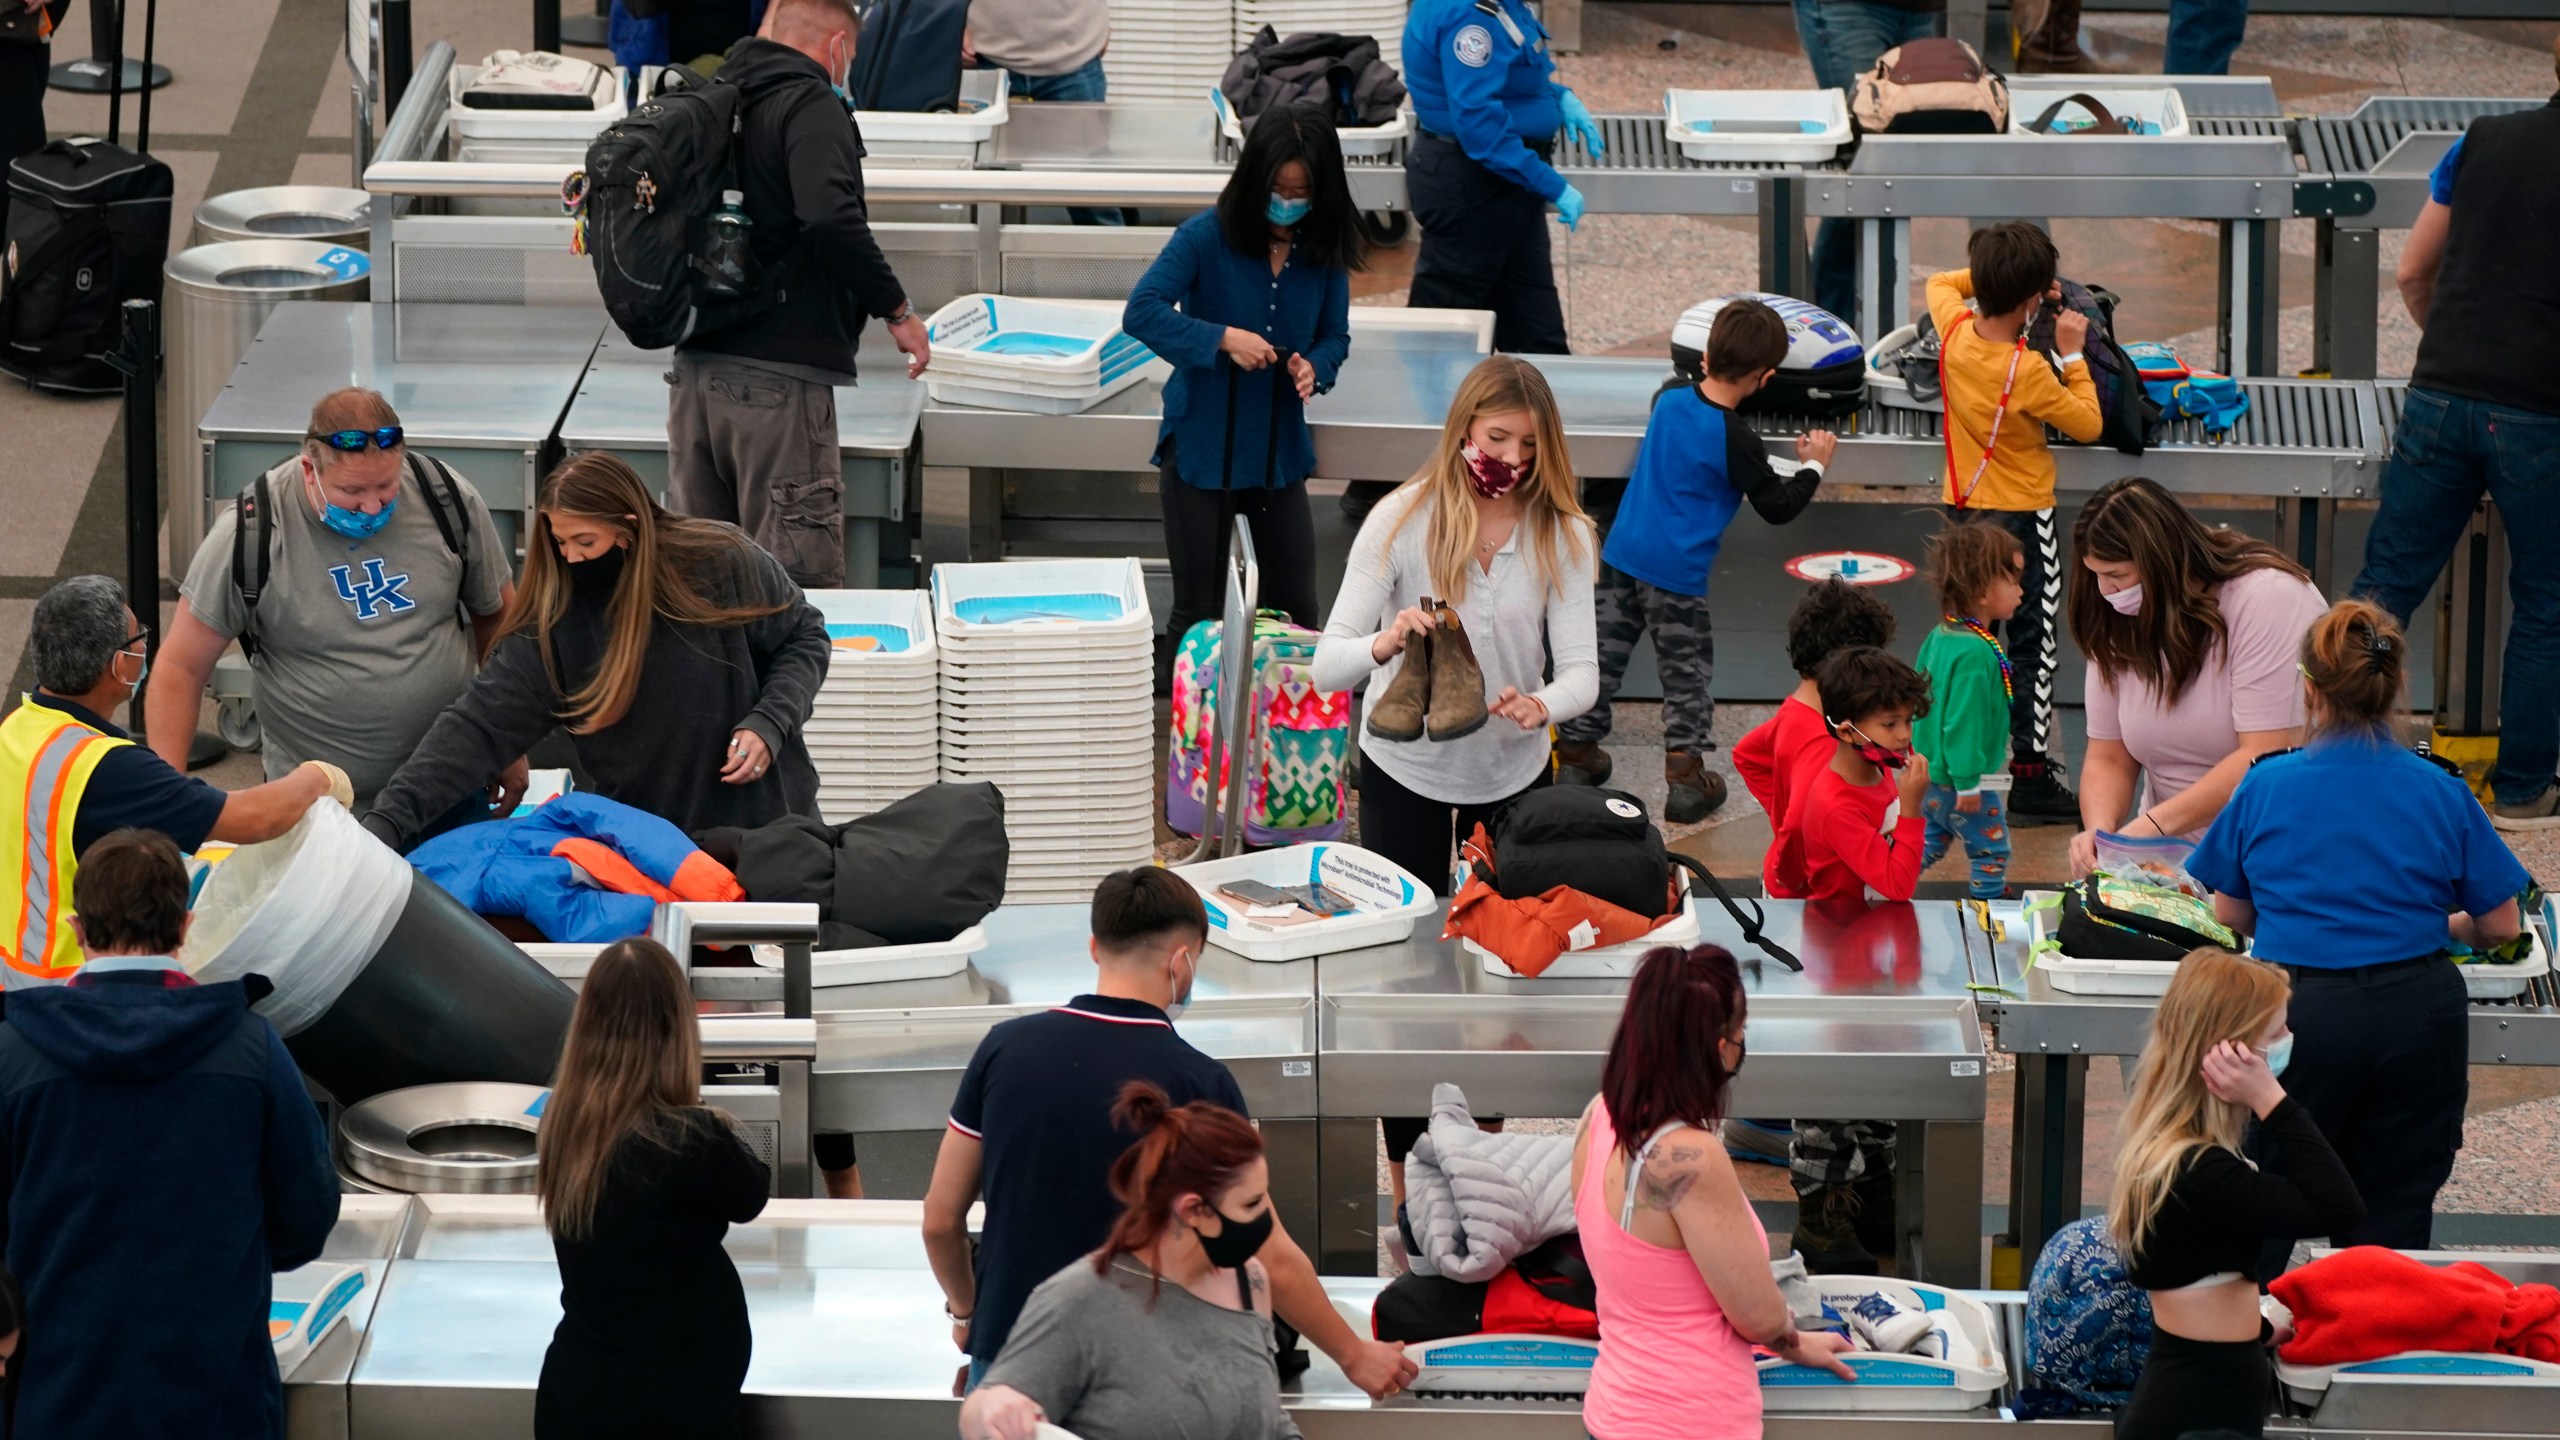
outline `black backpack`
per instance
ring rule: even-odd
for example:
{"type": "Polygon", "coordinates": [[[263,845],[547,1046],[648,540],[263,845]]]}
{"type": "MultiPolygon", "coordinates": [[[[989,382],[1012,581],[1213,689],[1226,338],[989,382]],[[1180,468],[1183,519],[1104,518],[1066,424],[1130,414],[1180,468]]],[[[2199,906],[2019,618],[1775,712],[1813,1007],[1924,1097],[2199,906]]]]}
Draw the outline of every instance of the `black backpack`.
{"type": "Polygon", "coordinates": [[[160,299],[170,236],[173,177],[169,167],[157,159],[96,138],[54,141],[10,164],[7,181],[10,203],[0,276],[0,370],[41,389],[73,394],[110,394],[120,392],[124,377],[104,358],[120,347],[123,302],[160,299]]]}
{"type": "MultiPolygon", "coordinates": [[[[711,217],[719,210],[723,191],[739,188],[733,152],[747,109],[739,87],[724,80],[687,81],[688,70],[668,69],[653,97],[599,134],[587,149],[584,171],[567,182],[607,313],[634,346],[650,350],[676,345],[697,330],[702,297],[695,290],[711,217]]],[[[737,303],[723,300],[724,312],[737,303]]]]}
{"type": "Polygon", "coordinates": [[[1763,916],[1755,902],[1747,915],[1705,866],[1689,857],[1670,853],[1640,799],[1624,792],[1590,786],[1549,785],[1524,793],[1496,814],[1489,832],[1499,870],[1486,878],[1504,899],[1529,899],[1561,885],[1641,916],[1658,917],[1671,913],[1671,870],[1678,865],[1715,896],[1741,929],[1744,939],[1793,969],[1802,969],[1795,957],[1762,933],[1763,916]]]}
{"type": "MultiPolygon", "coordinates": [[[[2141,455],[2161,424],[2161,411],[2142,386],[2137,367],[2112,332],[2112,318],[2120,297],[2107,290],[2062,278],[2063,306],[2087,317],[2090,323],[2083,349],[2096,391],[2104,427],[2094,445],[2111,447],[2129,455],[2141,455]]],[[[2029,331],[2029,346],[2051,356],[2061,354],[2055,335],[2055,311],[2049,306],[2039,309],[2029,331]]]]}
{"type": "Polygon", "coordinates": [[[962,45],[968,18],[969,0],[873,0],[865,6],[860,40],[847,82],[856,108],[871,111],[950,113],[958,110],[962,80],[962,45]]]}
{"type": "MultiPolygon", "coordinates": [[[[266,478],[261,476],[242,488],[235,500],[235,525],[232,549],[232,580],[242,600],[242,627],[238,638],[244,657],[255,663],[260,649],[255,623],[256,611],[271,572],[273,526],[267,514],[272,498],[266,494],[266,478]]],[[[467,583],[469,529],[455,474],[442,462],[409,450],[403,459],[409,476],[427,497],[427,508],[450,552],[461,562],[467,583]]],[[[458,599],[457,620],[467,630],[471,624],[470,612],[458,599]]]]}
{"type": "Polygon", "coordinates": [[[2062,890],[2060,915],[2054,937],[2064,955],[2076,959],[2176,962],[2201,947],[2239,948],[2240,939],[2211,920],[2209,904],[2158,893],[2161,904],[2132,908],[2152,898],[2156,887],[2126,886],[2101,873],[2075,881],[2062,890]],[[2172,903],[2181,908],[2196,908],[2195,924],[2183,924],[2157,911],[2172,903]],[[2213,923],[2216,934],[2196,927],[2213,923]]]}

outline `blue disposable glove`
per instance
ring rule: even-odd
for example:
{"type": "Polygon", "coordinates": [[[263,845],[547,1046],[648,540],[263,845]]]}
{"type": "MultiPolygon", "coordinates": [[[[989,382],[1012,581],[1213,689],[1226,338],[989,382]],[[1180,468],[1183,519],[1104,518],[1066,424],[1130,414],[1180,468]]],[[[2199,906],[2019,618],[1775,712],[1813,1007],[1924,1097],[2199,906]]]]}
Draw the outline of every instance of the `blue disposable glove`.
{"type": "Polygon", "coordinates": [[[1606,153],[1600,130],[1591,112],[1572,90],[1563,88],[1560,92],[1560,105],[1565,127],[1568,132],[1581,138],[1588,153],[1595,156],[1606,153]]]}
{"type": "Polygon", "coordinates": [[[1569,183],[1555,203],[1561,217],[1570,229],[1576,229],[1585,212],[1586,199],[1578,189],[1569,183]]]}

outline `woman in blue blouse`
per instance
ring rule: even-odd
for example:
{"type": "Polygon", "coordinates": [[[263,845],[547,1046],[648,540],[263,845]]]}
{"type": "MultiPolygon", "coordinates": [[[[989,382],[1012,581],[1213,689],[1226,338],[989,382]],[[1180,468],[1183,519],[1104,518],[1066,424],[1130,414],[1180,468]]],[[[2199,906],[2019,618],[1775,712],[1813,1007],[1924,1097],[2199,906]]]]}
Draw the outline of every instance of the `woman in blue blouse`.
{"type": "MultiPolygon", "coordinates": [[[[2289,1060],[2272,1055],[2287,1092],[2305,1106],[2343,1162],[2367,1206],[2367,1219],[2333,1243],[2430,1249],[2432,1206],[2461,1145],[2469,1050],[2467,989],[2447,946],[2496,947],[2520,933],[2519,895],[2529,878],[2462,781],[2400,744],[2393,730],[2403,691],[2407,644],[2387,612],[2350,599],[2316,620],[2302,645],[2307,744],[2267,755],[2251,765],[2188,863],[2191,875],[2214,890],[2222,921],[2253,936],[2256,956],[2291,972],[2289,1060]]],[[[2282,1272],[2290,1241],[2277,1241],[2262,1258],[2261,1281],[2282,1272]]]]}
{"type": "Polygon", "coordinates": [[[1221,513],[1250,519],[1261,579],[1260,606],[1287,611],[1302,627],[1318,624],[1314,537],[1304,482],[1315,462],[1304,402],[1331,387],[1349,350],[1349,272],[1364,263],[1338,138],[1331,118],[1317,105],[1296,104],[1269,109],[1253,121],[1237,164],[1214,209],[1183,222],[1129,298],[1123,328],[1176,367],[1163,392],[1163,420],[1156,454],[1173,589],[1169,634],[1176,646],[1191,624],[1219,614],[1228,534],[1221,513]]]}

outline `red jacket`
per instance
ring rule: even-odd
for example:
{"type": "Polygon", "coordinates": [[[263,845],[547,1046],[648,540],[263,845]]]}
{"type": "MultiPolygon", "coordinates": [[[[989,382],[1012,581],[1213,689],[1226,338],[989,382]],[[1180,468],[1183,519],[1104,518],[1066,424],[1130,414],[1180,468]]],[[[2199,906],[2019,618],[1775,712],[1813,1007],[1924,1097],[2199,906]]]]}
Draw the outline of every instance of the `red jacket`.
{"type": "Polygon", "coordinates": [[[1805,891],[1801,861],[1801,839],[1786,828],[1794,795],[1810,783],[1814,769],[1827,764],[1837,746],[1816,708],[1791,697],[1781,702],[1772,718],[1746,734],[1734,747],[1733,760],[1747,788],[1769,816],[1774,836],[1763,865],[1764,890],[1772,898],[1803,898],[1805,891]]]}
{"type": "Polygon", "coordinates": [[[1788,824],[1800,835],[1807,900],[1860,899],[1871,889],[1882,899],[1907,901],[1913,897],[1921,868],[1925,837],[1923,816],[1916,812],[1900,814],[1888,828],[1886,821],[1899,801],[1898,789],[1888,778],[1869,785],[1854,785],[1827,765],[1814,774],[1811,784],[1796,796],[1788,824]]]}

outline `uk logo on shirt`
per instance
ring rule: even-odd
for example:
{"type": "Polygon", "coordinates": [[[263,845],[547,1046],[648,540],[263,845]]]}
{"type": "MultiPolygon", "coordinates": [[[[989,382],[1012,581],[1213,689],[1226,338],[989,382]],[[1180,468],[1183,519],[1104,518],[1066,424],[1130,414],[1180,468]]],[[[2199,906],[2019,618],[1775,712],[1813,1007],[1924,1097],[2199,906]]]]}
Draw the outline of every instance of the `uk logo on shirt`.
{"type": "Polygon", "coordinates": [[[362,580],[355,578],[355,568],[344,564],[329,571],[340,598],[351,605],[359,622],[368,622],[387,614],[397,614],[414,609],[417,603],[403,593],[411,578],[410,574],[385,575],[385,561],[377,557],[364,561],[362,580]]]}

